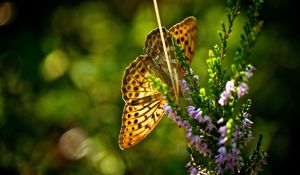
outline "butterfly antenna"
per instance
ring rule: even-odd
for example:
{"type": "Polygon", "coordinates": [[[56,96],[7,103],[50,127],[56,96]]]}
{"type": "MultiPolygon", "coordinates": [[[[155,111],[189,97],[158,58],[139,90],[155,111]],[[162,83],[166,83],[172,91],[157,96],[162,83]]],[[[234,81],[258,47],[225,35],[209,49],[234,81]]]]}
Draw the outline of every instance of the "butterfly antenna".
{"type": "Polygon", "coordinates": [[[166,44],[164,38],[162,29],[162,25],[161,24],[159,12],[157,2],[156,0],[153,0],[155,12],[158,24],[158,26],[162,42],[163,48],[165,55],[165,57],[167,62],[168,70],[170,74],[171,81],[174,88],[175,98],[176,98],[176,102],[178,102],[177,89],[176,91],[177,87],[178,86],[175,86],[173,75],[173,71],[172,71],[170,62],[167,52],[166,44]]]}

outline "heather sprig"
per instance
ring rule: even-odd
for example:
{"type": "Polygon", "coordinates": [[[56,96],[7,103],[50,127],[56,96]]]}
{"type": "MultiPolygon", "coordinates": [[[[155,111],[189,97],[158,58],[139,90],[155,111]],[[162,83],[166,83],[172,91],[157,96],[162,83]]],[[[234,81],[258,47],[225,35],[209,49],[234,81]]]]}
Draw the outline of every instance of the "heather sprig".
{"type": "Polygon", "coordinates": [[[246,96],[250,89],[248,82],[255,72],[255,68],[249,61],[251,49],[254,45],[261,31],[262,22],[259,18],[260,10],[262,6],[262,0],[252,0],[252,4],[249,7],[247,14],[248,19],[245,24],[243,33],[241,35],[240,45],[237,50],[234,58],[228,58],[227,54],[229,40],[235,20],[240,14],[240,0],[227,0],[227,23],[221,22],[221,31],[219,32],[220,44],[216,44],[208,53],[207,66],[208,64],[208,78],[207,87],[201,86],[201,81],[186,62],[181,48],[174,42],[178,60],[185,71],[185,74],[182,80],[178,82],[180,87],[180,93],[179,101],[175,101],[166,88],[160,81],[151,78],[151,82],[163,93],[168,102],[163,108],[169,118],[174,121],[177,125],[185,130],[186,139],[191,159],[186,166],[188,173],[192,175],[213,174],[256,174],[266,162],[267,154],[261,150],[262,137],[260,137],[253,154],[247,157],[242,154],[244,148],[253,138],[251,128],[254,123],[250,114],[251,100],[246,96]],[[227,70],[223,64],[224,59],[232,59],[231,69],[227,70]]]}

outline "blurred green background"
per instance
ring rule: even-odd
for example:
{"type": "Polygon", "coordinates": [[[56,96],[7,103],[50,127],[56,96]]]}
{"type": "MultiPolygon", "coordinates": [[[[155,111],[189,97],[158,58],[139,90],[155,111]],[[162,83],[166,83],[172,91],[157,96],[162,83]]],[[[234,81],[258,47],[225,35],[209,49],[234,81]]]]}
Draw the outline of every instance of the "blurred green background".
{"type": "MultiPolygon", "coordinates": [[[[103,174],[107,175],[172,174],[186,174],[185,165],[189,160],[183,131],[165,117],[154,131],[141,143],[131,149],[119,150],[118,139],[123,103],[120,88],[124,69],[142,52],[146,35],[157,26],[152,1],[148,0],[129,0],[125,1],[113,0],[48,0],[40,1],[26,0],[0,2],[0,150],[0,174],[103,174]]],[[[290,174],[298,168],[294,165],[299,162],[298,125],[298,115],[296,108],[299,97],[299,55],[299,34],[297,26],[297,7],[288,1],[276,0],[269,0],[264,3],[263,12],[264,26],[262,34],[254,48],[251,56],[253,65],[258,69],[250,81],[250,92],[249,97],[253,99],[252,113],[254,122],[253,135],[257,137],[260,133],[264,135],[263,147],[269,154],[268,164],[260,174],[290,174]]],[[[198,20],[198,44],[192,67],[199,76],[202,85],[206,86],[206,60],[208,56],[208,49],[219,42],[217,32],[220,28],[220,21],[225,19],[225,2],[214,0],[209,1],[193,0],[165,0],[159,2],[162,23],[168,28],[190,15],[195,16],[198,20]]],[[[239,43],[239,37],[245,17],[245,10],[250,1],[246,1],[242,6],[242,13],[237,20],[233,29],[233,34],[229,41],[229,56],[232,56],[239,43]]],[[[227,56],[226,65],[233,61],[227,56]]],[[[253,148],[253,143],[248,149],[253,148]]]]}

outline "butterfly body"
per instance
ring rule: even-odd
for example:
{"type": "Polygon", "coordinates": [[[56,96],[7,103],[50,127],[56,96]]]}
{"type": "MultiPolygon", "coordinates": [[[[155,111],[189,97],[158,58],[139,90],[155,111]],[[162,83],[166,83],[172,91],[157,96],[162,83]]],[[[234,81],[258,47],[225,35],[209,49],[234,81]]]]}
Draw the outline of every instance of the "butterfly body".
{"type": "MultiPolygon", "coordinates": [[[[158,78],[168,86],[169,90],[172,89],[172,82],[164,53],[159,29],[156,29],[147,35],[145,43],[144,54],[137,57],[125,70],[121,89],[125,105],[123,110],[121,130],[119,136],[119,145],[121,149],[127,148],[137,144],[147,136],[155,127],[159,122],[164,114],[163,105],[167,103],[162,94],[157,89],[153,88],[148,78],[149,74],[158,78]]],[[[177,80],[182,78],[184,73],[179,62],[176,58],[176,53],[174,43],[171,41],[173,36],[176,40],[177,44],[181,46],[187,62],[190,63],[195,48],[196,32],[196,19],[193,17],[189,17],[172,27],[169,31],[164,28],[162,28],[164,38],[167,50],[167,54],[170,60],[172,74],[175,75],[175,79],[177,80]]]]}

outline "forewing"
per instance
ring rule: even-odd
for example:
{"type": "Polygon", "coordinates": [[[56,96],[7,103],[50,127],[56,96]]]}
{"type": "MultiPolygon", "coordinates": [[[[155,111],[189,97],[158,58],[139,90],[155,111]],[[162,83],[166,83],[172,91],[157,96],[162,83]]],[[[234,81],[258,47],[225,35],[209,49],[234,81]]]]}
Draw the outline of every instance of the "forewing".
{"type": "Polygon", "coordinates": [[[197,25],[196,18],[191,16],[189,17],[188,17],[181,22],[176,24],[172,27],[169,30],[170,34],[176,39],[176,43],[182,47],[184,56],[186,57],[186,61],[189,65],[191,63],[193,55],[194,55],[196,46],[197,36],[197,25]]]}

